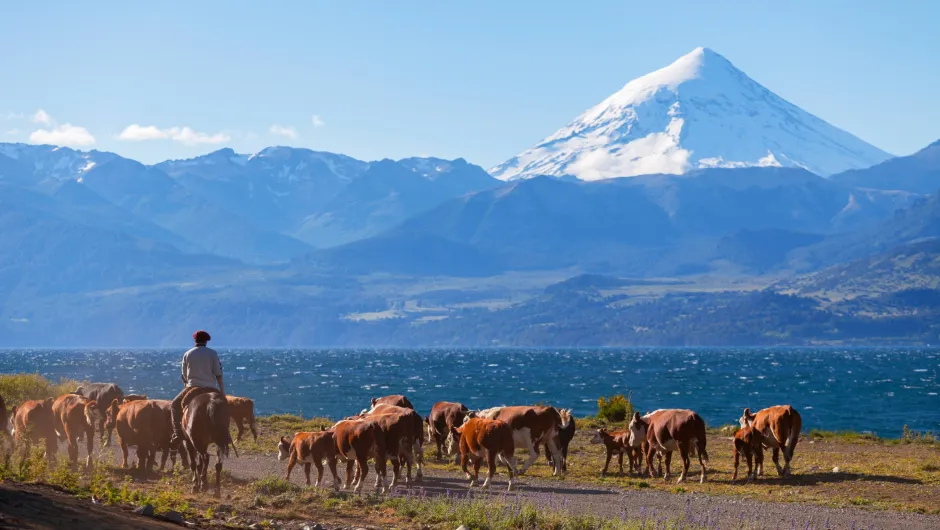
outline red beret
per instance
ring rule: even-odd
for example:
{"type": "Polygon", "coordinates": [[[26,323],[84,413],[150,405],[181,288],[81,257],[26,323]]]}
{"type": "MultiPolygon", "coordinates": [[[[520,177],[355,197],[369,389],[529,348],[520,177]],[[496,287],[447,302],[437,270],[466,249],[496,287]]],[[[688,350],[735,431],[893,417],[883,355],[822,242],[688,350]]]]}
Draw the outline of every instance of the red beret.
{"type": "Polygon", "coordinates": [[[211,337],[208,332],[202,330],[198,330],[193,334],[193,338],[196,343],[206,343],[210,341],[211,337]]]}

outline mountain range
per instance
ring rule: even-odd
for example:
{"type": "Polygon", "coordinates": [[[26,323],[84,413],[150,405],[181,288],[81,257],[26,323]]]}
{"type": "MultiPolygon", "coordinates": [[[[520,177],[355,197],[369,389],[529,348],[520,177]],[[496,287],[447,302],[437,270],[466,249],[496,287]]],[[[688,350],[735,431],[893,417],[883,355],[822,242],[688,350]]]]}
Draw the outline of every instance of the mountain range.
{"type": "Polygon", "coordinates": [[[364,161],[339,154],[276,145],[248,155],[225,148],[199,157],[147,165],[112,153],[43,145],[0,144],[0,286],[0,345],[156,345],[176,343],[187,328],[212,327],[244,345],[283,346],[384,345],[539,345],[698,344],[721,342],[758,343],[872,339],[864,330],[879,330],[877,340],[925,340],[934,330],[926,323],[940,250],[940,141],[909,156],[893,157],[779,98],[711,50],[699,48],[665,68],[631,82],[547,140],[488,172],[462,159],[413,158],[364,161]],[[788,328],[787,336],[753,333],[744,325],[788,328]],[[694,310],[696,318],[677,325],[672,315],[694,310]],[[710,317],[721,332],[704,330],[710,317]]]}

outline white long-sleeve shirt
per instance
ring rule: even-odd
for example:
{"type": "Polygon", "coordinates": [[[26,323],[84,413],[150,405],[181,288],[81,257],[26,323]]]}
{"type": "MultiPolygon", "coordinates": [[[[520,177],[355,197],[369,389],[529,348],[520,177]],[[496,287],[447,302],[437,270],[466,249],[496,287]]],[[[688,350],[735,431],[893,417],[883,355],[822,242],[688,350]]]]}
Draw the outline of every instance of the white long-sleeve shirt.
{"type": "Polygon", "coordinates": [[[218,388],[218,384],[217,377],[222,376],[222,366],[220,362],[216,351],[205,346],[196,346],[185,353],[183,357],[181,371],[186,387],[195,387],[218,388]]]}

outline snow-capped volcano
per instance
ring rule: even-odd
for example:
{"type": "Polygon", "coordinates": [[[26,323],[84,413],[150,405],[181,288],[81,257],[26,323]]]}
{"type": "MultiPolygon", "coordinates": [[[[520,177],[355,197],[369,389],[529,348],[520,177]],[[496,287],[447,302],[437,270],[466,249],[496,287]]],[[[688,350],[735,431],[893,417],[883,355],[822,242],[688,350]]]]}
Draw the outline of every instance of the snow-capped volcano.
{"type": "Polygon", "coordinates": [[[707,48],[698,48],[666,67],[629,82],[620,90],[535,146],[489,171],[496,178],[510,180],[542,175],[564,176],[569,175],[588,180],[658,173],[680,174],[695,168],[765,166],[801,167],[820,175],[827,176],[849,169],[868,167],[888,159],[891,155],[791,104],[750,78],[719,54],[707,48]]]}

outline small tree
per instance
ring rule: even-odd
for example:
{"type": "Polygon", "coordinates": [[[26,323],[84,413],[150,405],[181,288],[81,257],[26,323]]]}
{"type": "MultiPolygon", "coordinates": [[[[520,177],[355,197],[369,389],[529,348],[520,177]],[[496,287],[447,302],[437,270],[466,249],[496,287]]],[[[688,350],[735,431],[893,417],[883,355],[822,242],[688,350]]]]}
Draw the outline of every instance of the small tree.
{"type": "Polygon", "coordinates": [[[610,422],[622,422],[633,415],[635,411],[632,401],[632,392],[628,392],[626,396],[620,394],[608,397],[600,397],[597,402],[598,408],[598,418],[606,420],[610,422]]]}

